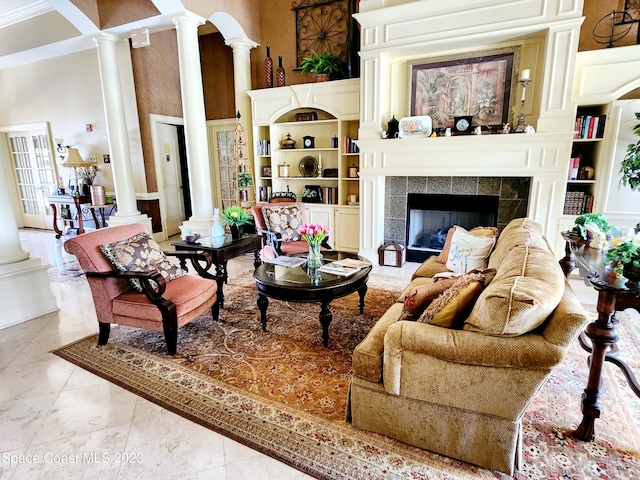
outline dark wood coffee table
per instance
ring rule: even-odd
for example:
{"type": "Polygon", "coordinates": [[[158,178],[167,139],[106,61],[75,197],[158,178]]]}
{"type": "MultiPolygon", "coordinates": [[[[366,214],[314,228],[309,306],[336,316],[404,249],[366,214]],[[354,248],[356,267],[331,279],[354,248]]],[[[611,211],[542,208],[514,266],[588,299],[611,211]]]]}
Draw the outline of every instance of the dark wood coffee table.
{"type": "MultiPolygon", "coordinates": [[[[212,246],[208,237],[198,240],[196,244],[183,241],[171,243],[177,251],[185,251],[206,252],[210,254],[212,258],[212,263],[216,269],[215,275],[211,275],[216,279],[218,287],[217,292],[220,308],[224,308],[224,303],[223,284],[227,282],[228,277],[227,270],[227,263],[229,259],[234,258],[245,253],[254,252],[254,267],[257,268],[260,264],[259,252],[261,248],[261,237],[256,234],[244,234],[238,239],[233,239],[231,234],[225,234],[225,238],[224,243],[220,246],[212,246]]],[[[186,259],[181,257],[180,262],[182,268],[186,269],[186,259]]]]}
{"type": "Polygon", "coordinates": [[[619,322],[615,312],[630,308],[640,311],[640,288],[632,282],[621,282],[619,278],[615,278],[606,270],[602,251],[588,247],[587,242],[582,242],[571,236],[566,232],[562,232],[566,242],[565,256],[560,262],[567,278],[574,268],[578,268],[585,281],[598,291],[597,311],[599,316],[588,325],[578,338],[581,346],[591,354],[589,358],[589,374],[587,384],[582,396],[582,406],[583,420],[574,433],[577,440],[592,441],[595,437],[595,420],[600,417],[601,410],[599,401],[602,393],[602,372],[605,360],[620,368],[634,393],[640,398],[640,384],[636,379],[630,367],[618,357],[618,332],[619,322]]]}
{"type": "Polygon", "coordinates": [[[357,291],[359,295],[359,305],[360,313],[364,312],[364,300],[367,289],[367,282],[372,266],[366,259],[355,254],[335,251],[323,252],[323,259],[325,263],[346,258],[352,258],[364,261],[369,264],[350,276],[342,276],[321,272],[319,276],[307,271],[306,263],[300,266],[292,268],[268,263],[261,264],[255,271],[254,276],[258,291],[258,297],[257,304],[261,314],[262,331],[266,331],[267,323],[267,309],[270,298],[286,301],[302,303],[311,303],[320,302],[321,308],[319,319],[322,326],[322,340],[324,348],[328,346],[329,338],[329,326],[332,320],[330,304],[333,299],[342,297],[357,291]]]}

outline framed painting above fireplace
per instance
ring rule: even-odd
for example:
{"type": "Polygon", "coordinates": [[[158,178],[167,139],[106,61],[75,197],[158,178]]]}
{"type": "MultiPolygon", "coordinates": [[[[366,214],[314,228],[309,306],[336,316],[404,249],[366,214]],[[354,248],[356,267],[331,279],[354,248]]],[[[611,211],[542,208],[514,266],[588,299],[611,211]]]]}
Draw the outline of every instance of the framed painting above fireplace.
{"type": "Polygon", "coordinates": [[[512,81],[515,77],[514,72],[518,71],[520,62],[520,47],[503,48],[409,62],[410,93],[409,98],[409,115],[430,115],[435,129],[453,128],[454,117],[473,116],[472,126],[490,127],[495,131],[500,131],[504,123],[509,123],[516,96],[517,82],[512,81]]]}

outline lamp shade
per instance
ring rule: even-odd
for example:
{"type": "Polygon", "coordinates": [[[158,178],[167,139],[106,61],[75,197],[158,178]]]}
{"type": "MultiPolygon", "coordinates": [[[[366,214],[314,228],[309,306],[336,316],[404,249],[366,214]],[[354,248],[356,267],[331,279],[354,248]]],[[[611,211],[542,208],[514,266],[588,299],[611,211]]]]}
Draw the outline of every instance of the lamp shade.
{"type": "Polygon", "coordinates": [[[68,148],[67,154],[63,162],[62,161],[62,166],[69,167],[79,167],[86,166],[86,164],[76,148],[68,148]]]}

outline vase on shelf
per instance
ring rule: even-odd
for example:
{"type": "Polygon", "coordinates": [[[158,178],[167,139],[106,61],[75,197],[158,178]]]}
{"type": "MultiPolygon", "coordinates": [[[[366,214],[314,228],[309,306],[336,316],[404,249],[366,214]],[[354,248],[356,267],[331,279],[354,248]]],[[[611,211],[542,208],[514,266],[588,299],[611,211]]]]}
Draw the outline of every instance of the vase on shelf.
{"type": "Polygon", "coordinates": [[[279,64],[276,70],[276,86],[280,87],[285,86],[285,71],[282,64],[282,56],[279,56],[278,59],[279,64]]]}
{"type": "Polygon", "coordinates": [[[270,46],[266,46],[266,57],[264,61],[264,70],[265,88],[269,88],[273,87],[273,61],[270,55],[270,46]]]}
{"type": "Polygon", "coordinates": [[[317,269],[323,265],[323,257],[320,248],[320,244],[314,244],[309,244],[309,252],[307,258],[307,269],[317,269]]]}

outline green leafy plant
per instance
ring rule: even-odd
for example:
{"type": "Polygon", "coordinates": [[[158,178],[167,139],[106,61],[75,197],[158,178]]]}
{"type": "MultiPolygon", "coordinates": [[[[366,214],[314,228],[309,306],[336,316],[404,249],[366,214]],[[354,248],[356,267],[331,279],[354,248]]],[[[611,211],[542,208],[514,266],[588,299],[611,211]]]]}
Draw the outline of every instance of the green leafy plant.
{"type": "Polygon", "coordinates": [[[328,50],[325,50],[321,55],[314,51],[312,53],[311,57],[306,57],[302,59],[300,66],[300,71],[303,73],[326,74],[341,74],[343,69],[343,64],[340,58],[330,54],[328,50]]]}
{"type": "Polygon", "coordinates": [[[594,224],[605,234],[609,232],[612,228],[608,221],[607,217],[605,215],[596,213],[588,213],[577,216],[575,220],[575,225],[571,231],[571,234],[578,236],[584,240],[588,239],[586,225],[589,224],[594,224]]]}
{"type": "Polygon", "coordinates": [[[248,173],[238,173],[236,179],[236,183],[238,187],[249,187],[253,186],[252,176],[248,173]]]}
{"type": "Polygon", "coordinates": [[[611,240],[609,249],[605,254],[605,258],[611,265],[616,273],[621,274],[623,273],[623,268],[625,264],[631,264],[636,268],[640,268],[640,235],[637,234],[631,237],[617,237],[611,240]]]}
{"type": "MultiPolygon", "coordinates": [[[[629,144],[624,158],[621,164],[620,171],[621,176],[620,183],[621,186],[629,186],[632,190],[636,190],[640,191],[640,140],[634,144],[629,144]]],[[[633,131],[635,135],[640,136],[640,123],[634,126],[633,131]]],[[[636,120],[640,121],[640,112],[635,112],[636,120]]]]}
{"type": "Polygon", "coordinates": [[[222,215],[222,221],[225,225],[234,226],[241,226],[247,224],[253,224],[253,217],[248,211],[241,207],[236,205],[233,205],[223,210],[222,215]]]}

